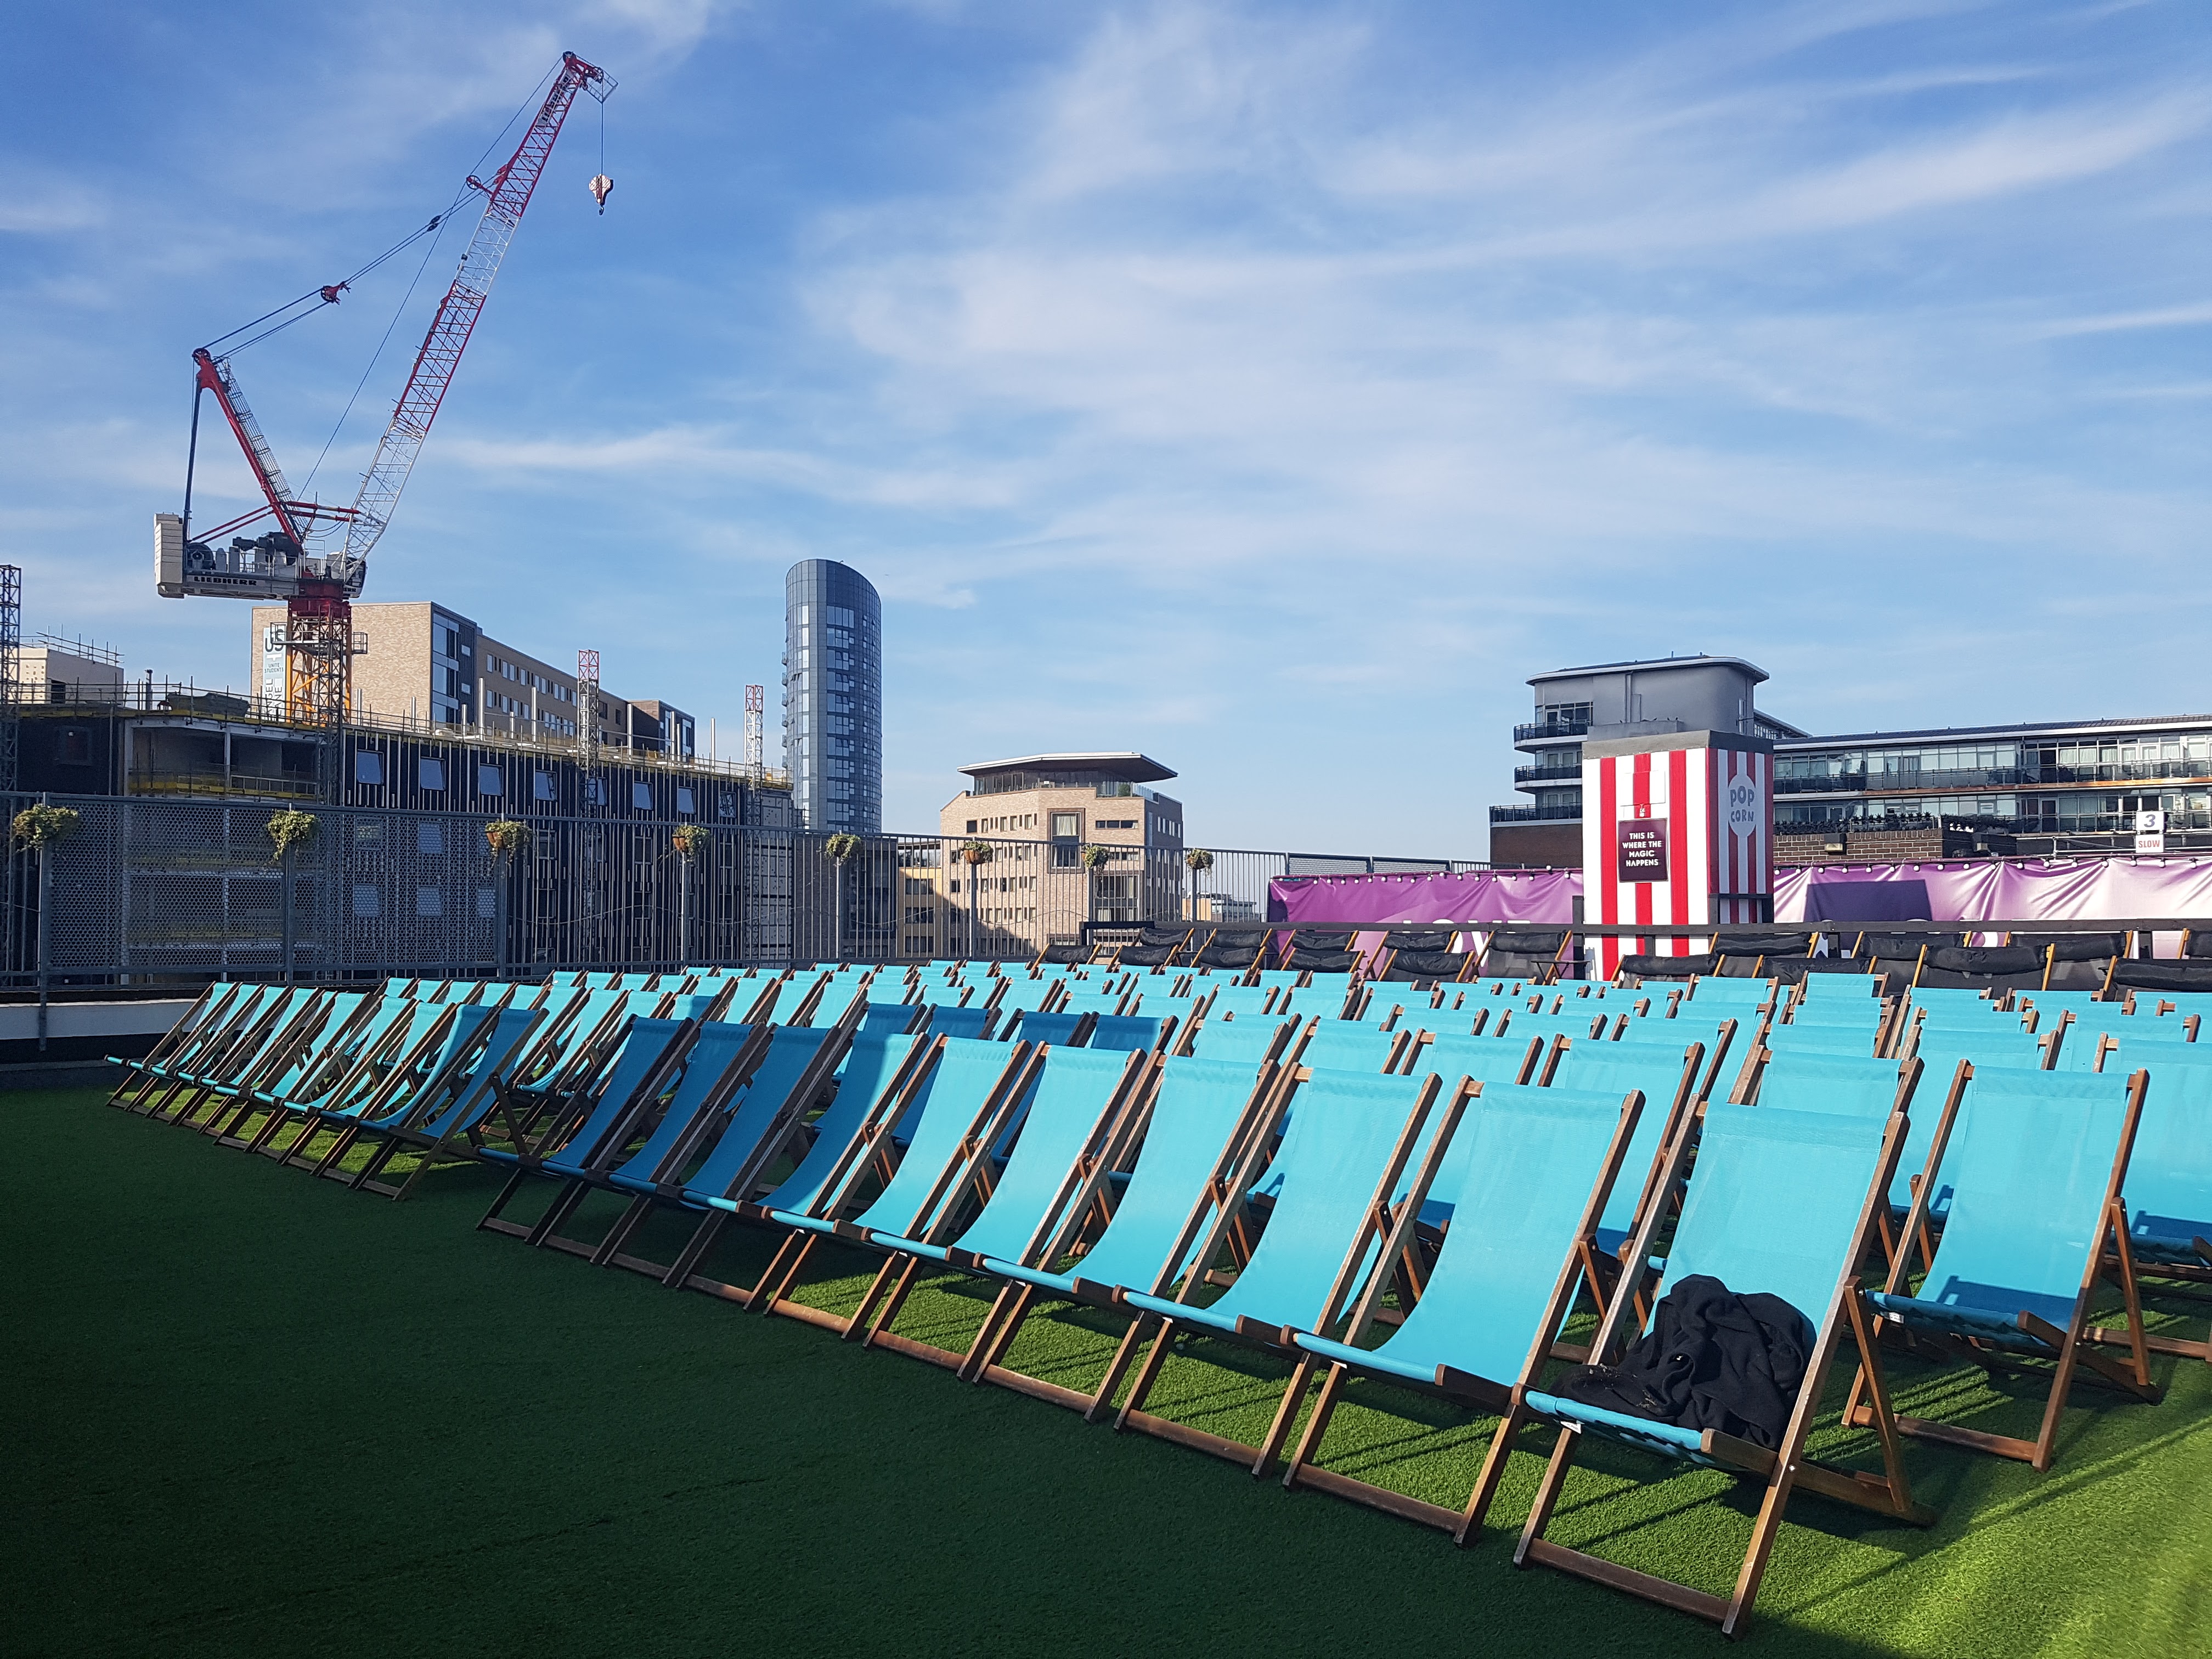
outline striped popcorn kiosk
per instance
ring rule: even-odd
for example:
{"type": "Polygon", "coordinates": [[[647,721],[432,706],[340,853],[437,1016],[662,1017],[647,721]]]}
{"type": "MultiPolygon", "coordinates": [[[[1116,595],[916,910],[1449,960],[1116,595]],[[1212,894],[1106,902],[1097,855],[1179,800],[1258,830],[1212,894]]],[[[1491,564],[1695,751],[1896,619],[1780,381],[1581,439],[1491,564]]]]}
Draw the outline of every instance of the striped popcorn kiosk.
{"type": "MultiPolygon", "coordinates": [[[[1772,921],[1772,742],[1729,732],[1695,731],[1587,741],[1583,744],[1585,921],[1596,925],[1754,925],[1772,921]]],[[[1711,942],[1696,937],[1603,939],[1592,942],[1589,975],[1610,979],[1625,954],[1698,954],[1711,942]]]]}

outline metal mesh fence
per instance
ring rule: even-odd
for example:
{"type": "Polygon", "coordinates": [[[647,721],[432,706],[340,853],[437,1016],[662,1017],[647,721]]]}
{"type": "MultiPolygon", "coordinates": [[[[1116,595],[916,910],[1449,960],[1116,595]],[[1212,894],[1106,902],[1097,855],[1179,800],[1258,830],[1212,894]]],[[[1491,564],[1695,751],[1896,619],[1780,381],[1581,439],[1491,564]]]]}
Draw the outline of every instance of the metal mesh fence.
{"type": "MultiPolygon", "coordinates": [[[[664,819],[533,817],[526,847],[502,858],[483,833],[496,815],[317,806],[315,833],[281,862],[268,823],[290,803],[133,797],[46,797],[79,814],[76,831],[46,852],[15,847],[6,864],[5,982],[23,986],[40,978],[40,856],[47,857],[46,974],[53,984],[231,975],[539,974],[558,969],[967,957],[1020,959],[1083,938],[1086,926],[1264,921],[1270,879],[1286,875],[1474,866],[1224,850],[1194,870],[1176,849],[1093,848],[1055,842],[933,836],[869,836],[840,861],[827,835],[755,827],[711,827],[685,852],[664,819]]],[[[41,797],[0,794],[10,817],[41,797]]]]}

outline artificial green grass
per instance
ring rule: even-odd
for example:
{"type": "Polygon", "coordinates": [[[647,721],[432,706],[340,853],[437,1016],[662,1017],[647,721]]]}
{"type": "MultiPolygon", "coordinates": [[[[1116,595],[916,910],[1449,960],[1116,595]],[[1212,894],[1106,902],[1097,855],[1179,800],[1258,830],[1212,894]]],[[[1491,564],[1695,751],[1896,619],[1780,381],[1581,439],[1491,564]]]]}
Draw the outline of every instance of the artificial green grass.
{"type": "MultiPolygon", "coordinates": [[[[471,1228],[497,1183],[473,1165],[438,1168],[399,1206],[68,1093],[0,1094],[0,1210],[7,1229],[4,1605],[10,1654],[808,1654],[1235,1652],[1706,1653],[1721,1639],[1704,1624],[1509,1558],[1538,1462],[1520,1455],[1482,1542],[1461,1553],[1439,1534],[1312,1491],[1289,1494],[1223,1462],[914,1362],[471,1228]]],[[[1924,1533],[1801,1495],[1774,1556],[1751,1639],[1770,1652],[1994,1655],[2193,1652],[2212,1628],[2212,1366],[2160,1358],[2166,1401],[2143,1407],[2080,1387],[2053,1473],[1927,1445],[1907,1447],[1917,1494],[1943,1513],[1924,1533]]],[[[1708,1473],[1652,1482],[1649,1461],[1593,1447],[1569,1486],[1553,1535],[1719,1588],[1751,1523],[1744,1494],[1708,1473]]],[[[1455,1505],[1470,1486],[1491,1426],[1381,1389],[1356,1389],[1328,1435],[1328,1466],[1455,1505]]],[[[1152,1410],[1248,1440],[1262,1431],[1285,1372],[1220,1343],[1192,1343],[1165,1368],[1152,1410]]],[[[2033,1389],[1895,1361],[1899,1403],[2019,1433],[2036,1420],[2033,1389]]],[[[1065,1308],[1031,1322],[1011,1358],[1030,1373],[1079,1386],[1102,1372],[1118,1322],[1065,1308]]],[[[918,1291],[896,1328],[927,1341],[963,1343],[986,1299],[957,1278],[918,1291]]],[[[810,1278],[805,1300],[836,1308],[857,1301],[870,1259],[841,1253],[810,1278]]],[[[765,1263],[769,1240],[748,1233],[716,1256],[732,1277],[765,1263]]],[[[2160,1307],[2201,1331],[2205,1304],[2159,1297],[2160,1307]]],[[[677,1233],[654,1226],[635,1243],[663,1260],[677,1233]]],[[[1824,1449],[1863,1447],[1828,1419],[1824,1449]]]]}

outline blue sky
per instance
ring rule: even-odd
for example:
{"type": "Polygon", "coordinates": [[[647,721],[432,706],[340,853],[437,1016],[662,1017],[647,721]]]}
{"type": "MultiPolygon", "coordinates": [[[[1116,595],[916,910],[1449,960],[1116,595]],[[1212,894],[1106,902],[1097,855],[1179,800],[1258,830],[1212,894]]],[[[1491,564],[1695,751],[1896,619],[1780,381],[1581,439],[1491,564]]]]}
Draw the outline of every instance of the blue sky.
{"type": "MultiPolygon", "coordinates": [[[[173,3],[40,9],[15,25],[9,107],[1,118],[0,555],[26,568],[26,627],[112,641],[136,670],[243,683],[245,607],[152,593],[149,518],[179,495],[193,345],[362,262],[435,210],[564,46],[609,68],[607,215],[592,211],[599,112],[574,118],[369,577],[368,599],[435,599],[549,657],[597,646],[610,686],[717,716],[727,747],[750,680],[776,686],[782,569],[811,555],[860,568],[886,599],[886,826],[930,827],[963,762],[1056,748],[1141,748],[1177,768],[1196,842],[1479,858],[1534,671],[1621,656],[1739,653],[1771,671],[1765,707],[1823,731],[2205,708],[2212,342],[2212,35],[2201,4],[1081,4],[659,0],[325,8],[173,3]]],[[[240,357],[240,374],[296,485],[323,443],[413,273],[404,258],[341,307],[240,357]]],[[[459,242],[443,242],[317,484],[349,496],[459,242]]],[[[244,501],[244,469],[219,449],[200,486],[244,501]]]]}

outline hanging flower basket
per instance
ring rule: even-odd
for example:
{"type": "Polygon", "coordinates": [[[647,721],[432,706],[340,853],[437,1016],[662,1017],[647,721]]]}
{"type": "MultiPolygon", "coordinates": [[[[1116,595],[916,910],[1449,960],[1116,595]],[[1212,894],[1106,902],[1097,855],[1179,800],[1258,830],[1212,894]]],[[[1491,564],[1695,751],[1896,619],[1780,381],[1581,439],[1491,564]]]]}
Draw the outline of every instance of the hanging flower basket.
{"type": "Polygon", "coordinates": [[[494,853],[502,860],[513,859],[528,848],[532,837],[532,830],[526,823],[511,819],[489,821],[484,827],[485,839],[494,853]]]}
{"type": "Polygon", "coordinates": [[[672,834],[672,844],[678,854],[688,861],[695,859],[705,851],[711,840],[711,834],[706,826],[694,823],[678,826],[672,834]]]}
{"type": "Polygon", "coordinates": [[[312,841],[319,828],[319,820],[315,815],[301,811],[287,809],[273,814],[268,823],[267,832],[275,844],[276,854],[280,860],[297,848],[303,848],[312,841]]]}
{"type": "Polygon", "coordinates": [[[80,826],[81,816],[76,810],[40,804],[32,805],[17,813],[12,822],[13,838],[17,842],[43,849],[58,844],[72,836],[80,826]]]}
{"type": "Polygon", "coordinates": [[[861,838],[857,835],[842,832],[830,836],[823,844],[823,854],[836,864],[842,865],[859,854],[862,847],[861,838]]]}
{"type": "Polygon", "coordinates": [[[969,866],[978,866],[992,861],[993,848],[987,842],[976,840],[966,842],[960,850],[959,857],[969,866]]]}
{"type": "Polygon", "coordinates": [[[1194,872],[1203,872],[1211,868],[1215,861],[1214,854],[1210,851],[1201,848],[1191,848],[1186,852],[1185,861],[1188,867],[1194,872]]]}
{"type": "Polygon", "coordinates": [[[1084,847],[1079,855],[1080,862],[1085,869],[1095,872],[1108,863],[1112,856],[1111,851],[1104,846],[1091,844],[1084,847]]]}

